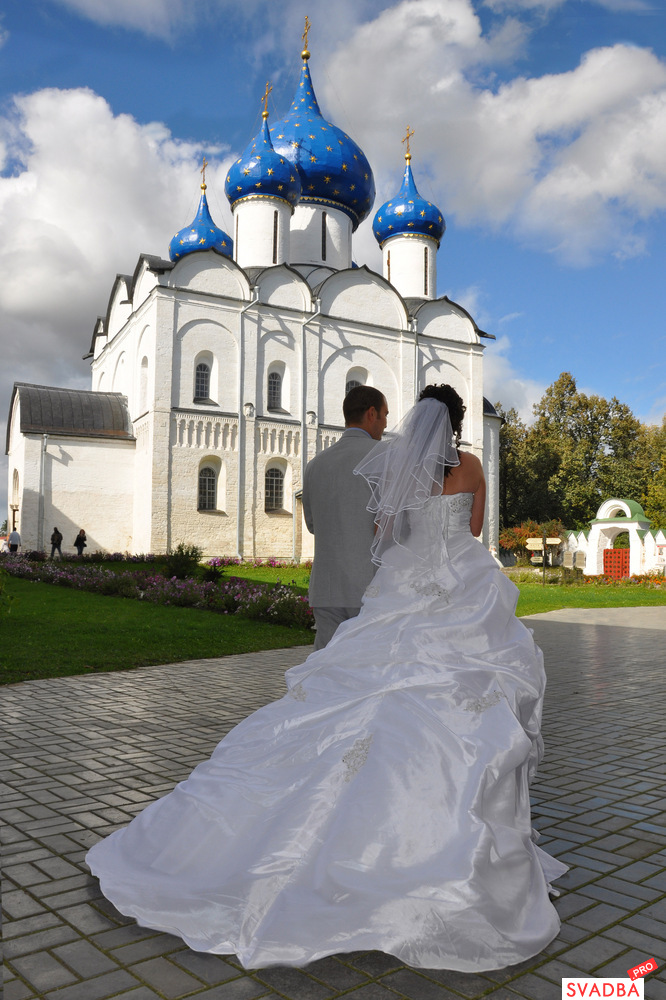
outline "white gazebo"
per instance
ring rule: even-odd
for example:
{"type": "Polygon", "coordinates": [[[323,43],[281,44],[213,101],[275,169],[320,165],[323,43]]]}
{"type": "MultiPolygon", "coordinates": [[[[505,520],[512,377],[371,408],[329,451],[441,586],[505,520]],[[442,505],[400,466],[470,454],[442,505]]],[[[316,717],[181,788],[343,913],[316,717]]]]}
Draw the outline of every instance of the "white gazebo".
{"type": "Polygon", "coordinates": [[[651,572],[664,572],[666,564],[666,535],[662,529],[652,530],[650,520],[636,501],[612,497],[601,504],[588,532],[569,532],[564,542],[565,551],[585,553],[585,575],[599,575],[624,576],[645,574],[651,572]],[[613,544],[618,535],[628,532],[630,544],[629,549],[615,549],[613,544]]]}

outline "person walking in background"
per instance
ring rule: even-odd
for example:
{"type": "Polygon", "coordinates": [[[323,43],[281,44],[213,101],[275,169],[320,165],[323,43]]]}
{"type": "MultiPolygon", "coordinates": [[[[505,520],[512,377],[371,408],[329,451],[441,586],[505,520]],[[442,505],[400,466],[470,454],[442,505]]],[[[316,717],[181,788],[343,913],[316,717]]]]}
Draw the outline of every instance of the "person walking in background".
{"type": "Polygon", "coordinates": [[[17,553],[19,548],[21,545],[21,538],[19,533],[17,530],[13,530],[9,535],[8,541],[9,549],[10,553],[17,553]]]}
{"type": "Polygon", "coordinates": [[[81,528],[77,536],[76,536],[74,544],[77,550],[78,556],[82,558],[84,549],[87,545],[87,539],[86,534],[83,528],[81,528]]]}
{"type": "Polygon", "coordinates": [[[388,411],[386,399],[378,389],[367,386],[356,386],[344,397],[343,408],[346,429],[338,441],[309,462],[305,470],[303,490],[303,509],[307,528],[315,537],[315,552],[309,588],[309,601],[314,613],[316,628],[315,651],[325,647],[341,622],[358,615],[363,594],[375,572],[370,551],[374,535],[374,517],[367,509],[371,496],[367,482],[353,475],[353,469],[362,460],[381,438],[386,426],[388,411]]]}
{"type": "Polygon", "coordinates": [[[62,533],[60,533],[58,528],[55,526],[50,540],[51,542],[51,551],[50,558],[53,559],[56,550],[62,560],[62,556],[61,545],[63,537],[62,533]]]}

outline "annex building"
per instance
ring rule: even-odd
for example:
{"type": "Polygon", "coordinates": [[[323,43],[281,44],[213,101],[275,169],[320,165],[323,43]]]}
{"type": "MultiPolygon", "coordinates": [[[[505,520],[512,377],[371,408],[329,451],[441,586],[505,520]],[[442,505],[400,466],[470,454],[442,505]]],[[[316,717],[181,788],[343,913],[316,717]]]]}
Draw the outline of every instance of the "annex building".
{"type": "Polygon", "coordinates": [[[449,382],[467,403],[463,446],[483,459],[490,492],[483,543],[497,547],[499,417],[482,395],[484,334],[464,308],[444,297],[437,298],[437,252],[446,226],[439,208],[419,195],[412,172],[408,141],[404,177],[396,196],[377,210],[372,228],[384,254],[382,275],[352,261],[353,232],[374,207],[375,191],[372,170],[359,145],[320,113],[304,49],[300,81],[291,107],[282,120],[269,125],[265,99],[261,130],[227,174],[226,190],[233,216],[233,235],[225,234],[210,217],[204,180],[197,217],[171,240],[168,259],[142,253],[132,274],[116,277],[105,316],[97,319],[90,346],[91,390],[80,391],[16,382],[11,400],[7,436],[9,463],[9,525],[19,529],[24,549],[45,547],[56,524],[68,549],[80,526],[88,533],[88,551],[164,552],[183,542],[201,546],[206,556],[311,558],[314,544],[303,522],[299,495],[306,461],[338,439],[343,430],[342,399],[352,385],[369,383],[384,392],[390,409],[389,432],[428,382],[449,382]]]}

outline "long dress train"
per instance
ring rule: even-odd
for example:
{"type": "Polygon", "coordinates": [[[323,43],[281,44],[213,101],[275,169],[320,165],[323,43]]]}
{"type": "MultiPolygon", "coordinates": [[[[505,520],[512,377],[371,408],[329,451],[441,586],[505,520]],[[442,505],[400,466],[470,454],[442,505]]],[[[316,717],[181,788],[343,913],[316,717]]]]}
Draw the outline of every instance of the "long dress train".
{"type": "Polygon", "coordinates": [[[528,787],[542,753],[540,719],[545,680],[541,654],[527,629],[514,617],[517,590],[469,531],[472,494],[433,497],[422,509],[411,512],[408,544],[390,549],[366,594],[360,616],[343,624],[327,647],[287,672],[288,695],[242,721],[175,791],[151,805],[128,826],[94,846],[86,858],[109,900],[141,924],[181,936],[194,950],[236,954],[245,967],[306,963],[332,953],[379,949],[415,967],[479,971],[506,967],[538,954],[558,932],[559,921],[548,895],[549,882],[567,869],[533,844],[528,787]]]}

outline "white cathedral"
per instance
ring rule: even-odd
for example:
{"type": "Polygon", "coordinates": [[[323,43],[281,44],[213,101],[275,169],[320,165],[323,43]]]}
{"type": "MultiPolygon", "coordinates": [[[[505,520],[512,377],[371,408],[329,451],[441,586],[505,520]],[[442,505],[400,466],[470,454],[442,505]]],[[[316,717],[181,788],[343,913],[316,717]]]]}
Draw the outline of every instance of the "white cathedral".
{"type": "Polygon", "coordinates": [[[312,85],[306,48],[297,92],[287,116],[269,128],[265,99],[261,131],[227,173],[225,190],[233,212],[233,239],[213,223],[208,207],[204,180],[197,217],[171,240],[168,260],[142,253],[132,274],[115,278],[106,314],[95,324],[90,351],[92,384],[88,391],[15,383],[6,437],[9,460],[9,526],[20,530],[23,549],[46,548],[54,525],[63,533],[67,550],[81,526],[87,531],[88,550],[162,553],[181,543],[200,545],[205,555],[304,560],[313,557],[313,540],[303,523],[300,494],[306,462],[337,440],[343,431],[342,400],[351,386],[368,383],[384,392],[390,409],[389,430],[411,406],[423,385],[442,381],[454,386],[467,404],[463,446],[482,458],[488,482],[488,509],[482,540],[489,548],[498,544],[498,462],[500,418],[482,394],[484,334],[464,308],[437,293],[436,259],[445,224],[438,207],[419,196],[411,170],[408,131],[405,175],[398,194],[377,211],[372,228],[384,255],[382,275],[352,262],[352,234],[374,206],[373,171],[358,144],[321,114],[312,85]]]}

